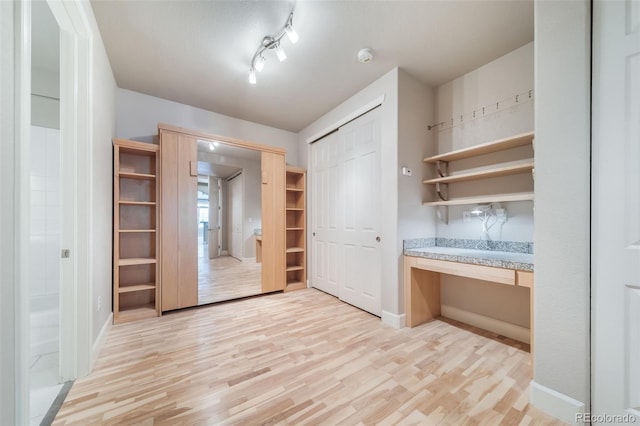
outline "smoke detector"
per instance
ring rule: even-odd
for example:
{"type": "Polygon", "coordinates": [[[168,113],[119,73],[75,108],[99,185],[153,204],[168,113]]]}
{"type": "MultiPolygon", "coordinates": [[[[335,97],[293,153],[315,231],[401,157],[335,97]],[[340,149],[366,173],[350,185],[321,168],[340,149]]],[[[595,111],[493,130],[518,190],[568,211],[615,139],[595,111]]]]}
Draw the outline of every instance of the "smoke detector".
{"type": "Polygon", "coordinates": [[[358,52],[357,57],[359,62],[365,64],[371,62],[373,59],[374,53],[372,49],[368,48],[363,48],[358,52]]]}

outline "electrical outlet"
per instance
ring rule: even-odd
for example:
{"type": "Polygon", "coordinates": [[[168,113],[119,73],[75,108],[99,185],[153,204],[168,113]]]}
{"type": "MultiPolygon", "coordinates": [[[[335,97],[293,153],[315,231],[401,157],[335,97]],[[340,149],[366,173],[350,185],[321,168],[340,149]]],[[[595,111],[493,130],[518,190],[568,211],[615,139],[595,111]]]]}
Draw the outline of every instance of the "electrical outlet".
{"type": "Polygon", "coordinates": [[[100,311],[101,309],[101,296],[98,296],[97,299],[97,310],[100,311]]]}
{"type": "Polygon", "coordinates": [[[471,212],[467,210],[463,211],[463,221],[464,223],[468,223],[471,222],[471,212]]]}

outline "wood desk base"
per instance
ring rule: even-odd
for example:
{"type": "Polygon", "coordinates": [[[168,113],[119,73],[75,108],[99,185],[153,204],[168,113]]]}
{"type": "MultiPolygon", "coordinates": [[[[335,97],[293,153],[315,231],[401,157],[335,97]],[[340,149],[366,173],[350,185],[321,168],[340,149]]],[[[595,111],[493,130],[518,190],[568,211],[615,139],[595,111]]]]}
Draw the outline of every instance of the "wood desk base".
{"type": "Polygon", "coordinates": [[[530,345],[533,349],[533,272],[507,269],[448,261],[444,261],[412,256],[404,256],[404,291],[406,326],[413,327],[424,323],[441,315],[440,288],[440,273],[472,278],[504,284],[530,288],[530,345]]]}

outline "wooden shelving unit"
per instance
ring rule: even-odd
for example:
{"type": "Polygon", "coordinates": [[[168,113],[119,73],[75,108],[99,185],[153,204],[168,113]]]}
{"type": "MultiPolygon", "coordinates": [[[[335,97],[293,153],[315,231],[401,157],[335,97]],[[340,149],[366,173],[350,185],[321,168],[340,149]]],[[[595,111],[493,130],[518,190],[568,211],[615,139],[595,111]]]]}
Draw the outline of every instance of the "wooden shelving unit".
{"type": "Polygon", "coordinates": [[[160,293],[159,276],[157,264],[157,258],[159,250],[157,235],[159,221],[157,208],[159,175],[158,158],[159,145],[119,139],[114,142],[114,179],[113,286],[113,303],[114,323],[122,323],[160,315],[159,297],[160,293]]]}
{"type": "Polygon", "coordinates": [[[533,158],[530,158],[513,163],[497,164],[476,171],[465,171],[455,174],[449,174],[449,162],[470,158],[533,144],[534,133],[530,132],[490,142],[425,158],[424,163],[436,164],[437,177],[422,181],[428,185],[434,185],[438,199],[422,203],[429,206],[443,206],[515,201],[529,201],[534,199],[533,187],[530,191],[514,193],[501,193],[464,197],[449,198],[448,184],[452,184],[527,173],[532,173],[534,166],[533,158]]]}
{"type": "Polygon", "coordinates": [[[286,277],[285,291],[291,291],[306,288],[306,196],[306,170],[287,166],[286,175],[286,277]]]}

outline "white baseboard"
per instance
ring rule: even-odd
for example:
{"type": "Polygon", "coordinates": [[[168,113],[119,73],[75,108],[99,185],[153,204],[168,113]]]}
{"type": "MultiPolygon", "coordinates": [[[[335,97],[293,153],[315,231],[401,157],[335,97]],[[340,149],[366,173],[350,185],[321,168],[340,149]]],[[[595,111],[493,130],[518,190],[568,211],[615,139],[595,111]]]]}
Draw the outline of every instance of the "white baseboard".
{"type": "Polygon", "coordinates": [[[585,413],[585,404],[554,390],[539,384],[532,380],[530,383],[530,404],[543,411],[569,424],[583,424],[576,422],[577,414],[585,413]]]}
{"type": "Polygon", "coordinates": [[[110,313],[106,321],[103,325],[92,347],[92,351],[90,363],[90,371],[92,371],[96,361],[102,348],[105,339],[113,323],[113,313],[110,313]]]}
{"type": "Polygon", "coordinates": [[[521,342],[530,343],[530,330],[527,328],[471,312],[447,305],[441,304],[441,316],[452,319],[486,330],[493,332],[500,335],[508,337],[521,342]]]}
{"type": "Polygon", "coordinates": [[[382,313],[381,319],[383,323],[397,329],[401,328],[405,326],[405,314],[397,314],[389,312],[383,310],[382,313]]]}

